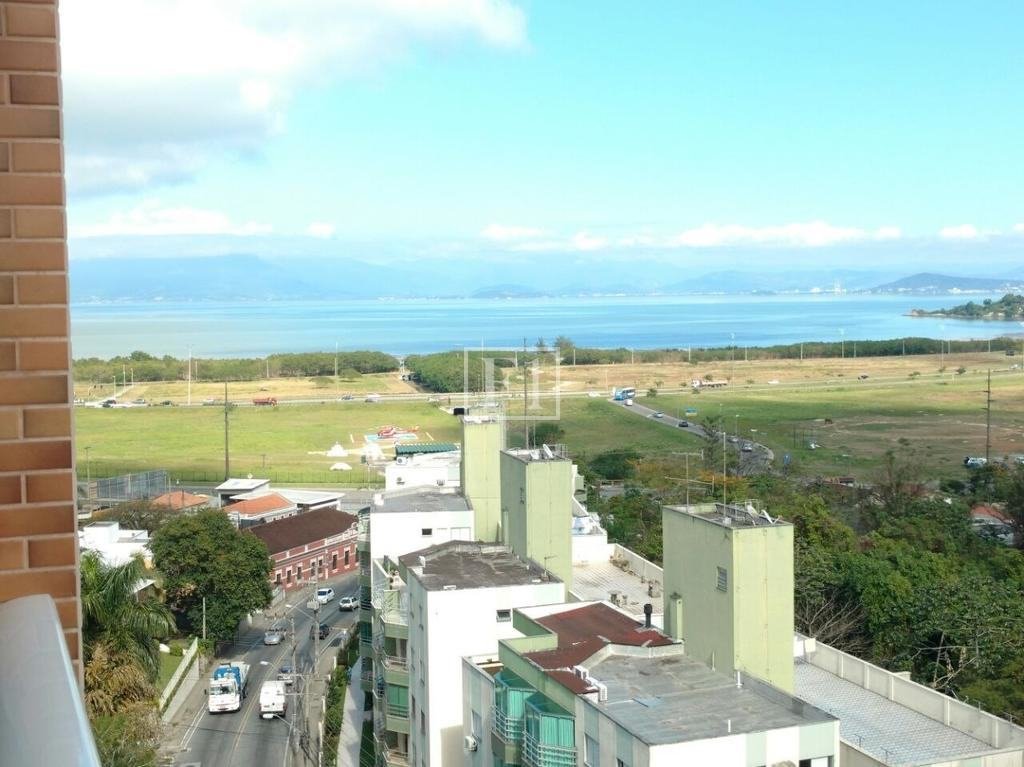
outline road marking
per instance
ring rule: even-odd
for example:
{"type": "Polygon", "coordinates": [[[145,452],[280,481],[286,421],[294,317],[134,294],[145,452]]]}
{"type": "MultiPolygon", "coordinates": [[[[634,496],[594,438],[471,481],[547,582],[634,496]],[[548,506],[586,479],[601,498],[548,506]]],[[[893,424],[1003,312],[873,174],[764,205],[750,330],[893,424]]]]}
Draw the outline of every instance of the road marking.
{"type": "Polygon", "coordinates": [[[182,738],[180,745],[180,750],[184,751],[188,746],[198,727],[198,724],[204,713],[205,706],[202,706],[197,712],[182,738]]]}

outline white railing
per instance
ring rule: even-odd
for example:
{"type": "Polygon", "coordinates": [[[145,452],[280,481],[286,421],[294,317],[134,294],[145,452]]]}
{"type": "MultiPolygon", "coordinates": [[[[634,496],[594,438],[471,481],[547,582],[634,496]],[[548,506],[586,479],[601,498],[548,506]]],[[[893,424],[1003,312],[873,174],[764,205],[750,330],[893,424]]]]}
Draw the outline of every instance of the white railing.
{"type": "Polygon", "coordinates": [[[192,642],[183,654],[181,662],[171,677],[160,696],[159,701],[159,710],[163,711],[166,705],[175,692],[180,681],[190,668],[197,652],[198,648],[198,639],[194,638],[192,642]]]}
{"type": "Polygon", "coordinates": [[[68,652],[61,624],[53,601],[48,595],[34,595],[16,599],[0,605],[0,765],[68,765],[76,767],[101,767],[82,698],[68,652]]]}

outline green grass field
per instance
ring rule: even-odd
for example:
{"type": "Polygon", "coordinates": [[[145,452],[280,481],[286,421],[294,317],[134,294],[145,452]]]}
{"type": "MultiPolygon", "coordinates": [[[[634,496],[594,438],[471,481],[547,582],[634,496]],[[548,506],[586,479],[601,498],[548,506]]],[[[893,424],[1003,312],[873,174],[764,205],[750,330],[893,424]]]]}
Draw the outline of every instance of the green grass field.
{"type": "MultiPolygon", "coordinates": [[[[949,376],[943,380],[866,382],[852,381],[827,386],[764,388],[744,391],[712,390],[697,394],[662,396],[641,399],[644,404],[675,414],[679,408],[693,407],[698,409],[697,420],[721,414],[727,432],[766,444],[775,451],[778,466],[787,452],[792,458],[792,470],[805,475],[850,475],[870,481],[887,449],[912,453],[927,478],[960,475],[964,456],[986,454],[985,376],[949,376]],[[812,441],[822,446],[813,450],[808,446],[812,441]]],[[[991,456],[1024,453],[1024,374],[1009,372],[992,378],[991,456]]]]}

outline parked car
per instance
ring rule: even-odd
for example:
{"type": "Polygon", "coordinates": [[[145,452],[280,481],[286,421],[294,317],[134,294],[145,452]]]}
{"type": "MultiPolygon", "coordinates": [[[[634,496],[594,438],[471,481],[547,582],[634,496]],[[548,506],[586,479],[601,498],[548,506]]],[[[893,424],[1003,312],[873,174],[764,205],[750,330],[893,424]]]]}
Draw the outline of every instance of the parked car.
{"type": "Polygon", "coordinates": [[[685,428],[689,426],[689,422],[684,419],[679,421],[678,426],[681,428],[685,428]]]}
{"type": "Polygon", "coordinates": [[[326,604],[335,599],[335,593],[333,588],[329,587],[322,587],[317,589],[316,596],[316,600],[322,604],[326,604]]]}
{"type": "Polygon", "coordinates": [[[339,611],[353,611],[359,608],[359,600],[352,596],[347,596],[339,598],[339,611]]]}
{"type": "Polygon", "coordinates": [[[295,673],[291,665],[281,665],[277,675],[277,680],[283,681],[288,685],[292,685],[295,680],[295,673]]]}
{"type": "Polygon", "coordinates": [[[975,456],[966,456],[963,462],[965,467],[970,468],[980,468],[986,466],[988,462],[986,458],[975,456]]]}
{"type": "Polygon", "coordinates": [[[744,442],[742,446],[742,452],[753,452],[753,444],[750,442],[744,442]]]}
{"type": "MultiPolygon", "coordinates": [[[[326,639],[329,635],[331,631],[331,626],[321,623],[318,626],[318,635],[320,640],[326,639]]],[[[311,626],[310,633],[310,638],[313,638],[314,634],[317,633],[317,626],[311,626]]]]}
{"type": "Polygon", "coordinates": [[[728,437],[728,442],[734,444],[739,442],[739,438],[735,435],[732,435],[728,437]]]}
{"type": "Polygon", "coordinates": [[[287,635],[287,630],[283,625],[275,624],[265,631],[263,641],[265,645],[276,645],[281,643],[287,635]]]}
{"type": "Polygon", "coordinates": [[[654,418],[660,419],[664,417],[664,412],[660,411],[657,411],[652,414],[653,419],[654,418]]]}

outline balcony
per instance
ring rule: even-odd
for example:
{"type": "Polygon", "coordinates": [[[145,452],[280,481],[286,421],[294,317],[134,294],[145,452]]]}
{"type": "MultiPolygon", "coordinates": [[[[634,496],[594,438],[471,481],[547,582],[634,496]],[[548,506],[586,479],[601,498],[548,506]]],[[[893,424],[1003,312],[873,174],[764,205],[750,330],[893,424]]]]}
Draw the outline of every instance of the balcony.
{"type": "Polygon", "coordinates": [[[373,605],[376,611],[384,636],[397,639],[408,639],[408,597],[404,589],[385,589],[373,601],[373,605]]]}
{"type": "Polygon", "coordinates": [[[521,760],[521,750],[524,726],[522,717],[517,718],[511,717],[496,706],[493,710],[493,727],[491,733],[491,740],[492,752],[506,764],[519,764],[521,760]]]}
{"type": "Polygon", "coordinates": [[[389,655],[381,652],[378,656],[384,671],[384,679],[387,684],[392,684],[409,687],[409,672],[407,661],[404,657],[400,657],[389,655]]]}
{"type": "Polygon", "coordinates": [[[408,705],[389,702],[385,702],[385,725],[387,730],[393,732],[407,734],[410,732],[409,714],[409,709],[408,705]]]}
{"type": "Polygon", "coordinates": [[[576,767],[576,748],[543,743],[527,733],[523,743],[522,754],[522,763],[524,767],[576,767]]]}
{"type": "Polygon", "coordinates": [[[12,600],[0,605],[0,699],[9,705],[0,705],[0,765],[75,765],[79,767],[100,767],[100,761],[67,649],[61,624],[52,599],[45,595],[35,595],[12,600]]]}
{"type": "Polygon", "coordinates": [[[390,746],[384,738],[377,738],[377,752],[379,759],[378,763],[384,767],[409,767],[408,753],[397,748],[390,746]]]}

